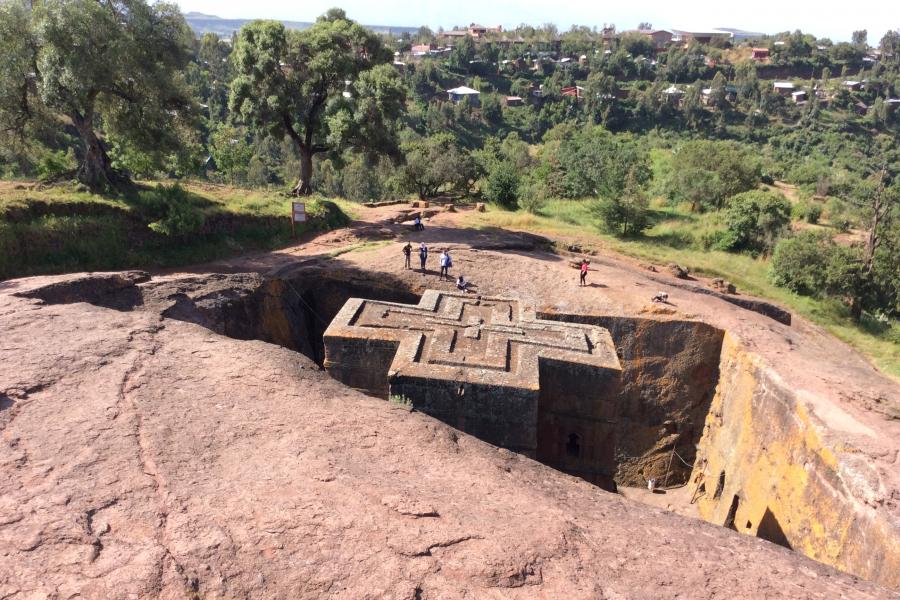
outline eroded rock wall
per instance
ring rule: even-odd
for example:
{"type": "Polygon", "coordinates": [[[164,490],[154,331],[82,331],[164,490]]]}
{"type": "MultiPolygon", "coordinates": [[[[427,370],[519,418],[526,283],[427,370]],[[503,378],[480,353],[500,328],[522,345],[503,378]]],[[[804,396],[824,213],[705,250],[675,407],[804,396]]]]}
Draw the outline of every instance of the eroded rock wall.
{"type": "Polygon", "coordinates": [[[878,510],[879,502],[870,492],[878,489],[878,475],[863,459],[857,460],[826,442],[824,430],[802,395],[784,385],[773,372],[726,334],[723,346],[719,383],[705,426],[692,479],[701,515],[707,520],[788,547],[837,568],[895,589],[900,586],[900,524],[890,522],[888,511],[878,510]]]}

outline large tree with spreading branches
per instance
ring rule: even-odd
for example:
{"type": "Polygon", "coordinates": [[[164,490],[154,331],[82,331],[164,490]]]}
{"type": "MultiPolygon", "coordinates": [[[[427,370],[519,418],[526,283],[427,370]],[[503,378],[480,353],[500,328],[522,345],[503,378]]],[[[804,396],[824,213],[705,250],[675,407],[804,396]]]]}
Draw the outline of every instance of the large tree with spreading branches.
{"type": "Polygon", "coordinates": [[[20,132],[34,119],[48,119],[74,130],[82,143],[76,177],[94,189],[109,188],[127,180],[124,174],[114,169],[107,151],[106,135],[112,136],[135,149],[158,155],[178,147],[177,123],[192,120],[190,97],[181,79],[181,72],[191,58],[192,36],[177,6],[165,3],[148,4],[145,0],[0,0],[0,48],[6,62],[0,69],[0,125],[8,135],[20,132]]]}
{"type": "Polygon", "coordinates": [[[317,154],[352,148],[369,153],[397,153],[396,129],[405,101],[405,89],[399,76],[390,63],[392,55],[376,34],[351,20],[340,9],[331,9],[311,27],[302,31],[289,31],[279,22],[255,21],[242,28],[237,37],[233,58],[236,75],[232,82],[230,104],[233,114],[261,133],[281,138],[290,137],[300,157],[299,179],[293,189],[294,195],[312,194],[313,157],[317,154]]]}

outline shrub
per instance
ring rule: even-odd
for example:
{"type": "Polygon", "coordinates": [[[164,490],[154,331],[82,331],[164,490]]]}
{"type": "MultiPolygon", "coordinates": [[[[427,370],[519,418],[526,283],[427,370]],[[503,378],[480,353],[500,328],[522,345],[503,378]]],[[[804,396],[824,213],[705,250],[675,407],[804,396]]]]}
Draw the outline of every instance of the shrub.
{"type": "Polygon", "coordinates": [[[818,295],[826,288],[826,266],[834,248],[834,242],[822,232],[804,231],[795,236],[780,240],[774,250],[771,265],[771,278],[775,284],[802,295],[818,295]]]}
{"type": "Polygon", "coordinates": [[[321,231],[327,231],[346,226],[350,223],[350,219],[348,215],[342,211],[340,207],[332,201],[323,199],[319,197],[314,197],[306,202],[306,211],[308,220],[305,226],[308,230],[321,231]]]}
{"type": "Polygon", "coordinates": [[[148,225],[150,229],[160,234],[168,236],[185,236],[197,230],[203,225],[204,216],[187,191],[177,184],[170,186],[160,185],[152,190],[141,192],[139,199],[148,220],[152,220],[148,225]]]}
{"type": "Polygon", "coordinates": [[[546,183],[543,179],[530,178],[520,184],[520,193],[519,206],[531,214],[539,214],[546,205],[551,194],[546,183]]]}
{"type": "Polygon", "coordinates": [[[62,150],[56,151],[47,151],[38,161],[36,168],[38,178],[45,181],[56,179],[74,170],[75,166],[74,155],[71,148],[67,152],[62,150]]]}
{"type": "Polygon", "coordinates": [[[498,164],[489,175],[486,184],[485,195],[486,199],[506,208],[515,209],[518,203],[520,178],[517,170],[514,165],[505,161],[498,164]]]}
{"type": "Polygon", "coordinates": [[[411,399],[403,395],[393,394],[389,396],[389,402],[404,408],[411,409],[413,408],[413,403],[411,399]]]}
{"type": "Polygon", "coordinates": [[[649,226],[649,201],[633,172],[626,178],[625,187],[621,195],[599,200],[593,207],[593,211],[600,219],[607,230],[626,236],[639,234],[649,226]]]}
{"type": "Polygon", "coordinates": [[[700,241],[701,247],[705,250],[709,250],[722,247],[723,239],[726,233],[726,231],[716,230],[704,232],[701,236],[700,241]]]}
{"type": "Polygon", "coordinates": [[[731,251],[747,250],[753,252],[768,252],[773,247],[776,240],[785,230],[790,222],[791,205],[782,194],[765,191],[755,190],[736,195],[729,200],[725,216],[726,229],[719,244],[720,249],[731,251]]]}
{"type": "Polygon", "coordinates": [[[813,224],[817,224],[822,214],[822,208],[819,204],[811,203],[805,207],[804,214],[804,218],[808,223],[813,224]]]}
{"type": "Polygon", "coordinates": [[[846,233],[850,231],[852,224],[850,220],[846,217],[840,216],[833,220],[833,224],[836,230],[841,233],[846,233]]]}

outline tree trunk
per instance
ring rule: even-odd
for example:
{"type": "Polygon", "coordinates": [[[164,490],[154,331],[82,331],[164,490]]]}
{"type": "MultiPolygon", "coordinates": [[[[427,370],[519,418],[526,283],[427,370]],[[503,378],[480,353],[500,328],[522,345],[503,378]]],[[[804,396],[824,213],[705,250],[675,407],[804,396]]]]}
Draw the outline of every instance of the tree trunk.
{"type": "Polygon", "coordinates": [[[862,313],[862,299],[858,295],[854,295],[851,299],[850,306],[850,314],[851,318],[855,323],[859,323],[861,319],[862,313]]]}
{"type": "Polygon", "coordinates": [[[99,139],[93,131],[87,129],[82,135],[84,146],[84,156],[77,172],[77,179],[93,189],[103,189],[111,186],[115,179],[109,158],[99,139]]]}
{"type": "Polygon", "coordinates": [[[84,154],[75,174],[76,178],[93,190],[107,190],[126,180],[122,175],[112,168],[110,159],[100,139],[94,131],[90,110],[86,117],[78,114],[72,115],[72,120],[81,137],[84,149],[84,154]]]}
{"type": "Polygon", "coordinates": [[[311,182],[313,166],[312,163],[312,152],[305,148],[299,147],[300,157],[300,179],[292,190],[292,194],[296,196],[307,196],[313,193],[311,182]]]}

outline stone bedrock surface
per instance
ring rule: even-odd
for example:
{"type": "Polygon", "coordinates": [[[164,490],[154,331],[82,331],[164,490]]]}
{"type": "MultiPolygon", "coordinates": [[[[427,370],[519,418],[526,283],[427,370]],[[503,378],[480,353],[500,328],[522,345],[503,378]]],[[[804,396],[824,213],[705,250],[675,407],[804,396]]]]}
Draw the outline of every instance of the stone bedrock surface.
{"type": "Polygon", "coordinates": [[[516,299],[427,290],[417,306],[354,298],[347,301],[325,332],[325,369],[336,379],[352,387],[382,397],[401,397],[411,402],[414,407],[480,439],[526,455],[609,489],[615,489],[615,397],[622,371],[609,332],[598,326],[541,320],[516,299]]]}
{"type": "Polygon", "coordinates": [[[763,541],[638,504],[456,431],[434,419],[358,393],[330,379],[305,357],[270,344],[232,340],[195,324],[165,318],[155,309],[117,310],[81,303],[53,305],[14,295],[64,278],[38,278],[0,283],[0,598],[506,598],[893,598],[895,594],[763,541]]]}

